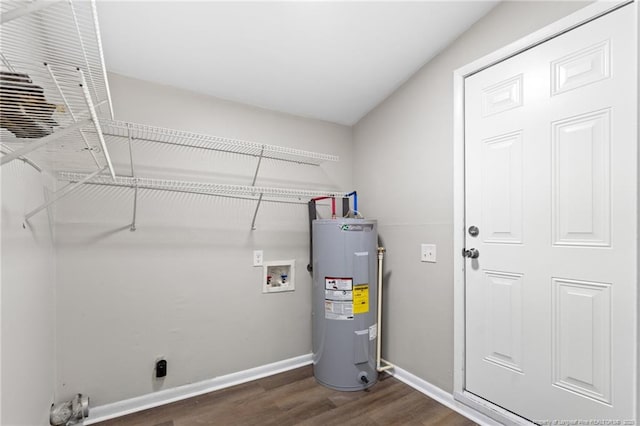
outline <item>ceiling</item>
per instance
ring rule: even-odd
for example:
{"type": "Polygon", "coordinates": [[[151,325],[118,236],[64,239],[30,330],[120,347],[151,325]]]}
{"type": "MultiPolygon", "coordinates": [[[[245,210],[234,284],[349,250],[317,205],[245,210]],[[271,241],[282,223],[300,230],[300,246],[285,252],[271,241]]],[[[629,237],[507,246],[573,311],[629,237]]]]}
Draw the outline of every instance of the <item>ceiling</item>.
{"type": "Polygon", "coordinates": [[[497,1],[382,2],[251,2],[115,1],[98,1],[98,12],[107,69],[113,72],[264,108],[348,125],[352,125],[388,96],[416,71],[496,5],[497,1]]]}

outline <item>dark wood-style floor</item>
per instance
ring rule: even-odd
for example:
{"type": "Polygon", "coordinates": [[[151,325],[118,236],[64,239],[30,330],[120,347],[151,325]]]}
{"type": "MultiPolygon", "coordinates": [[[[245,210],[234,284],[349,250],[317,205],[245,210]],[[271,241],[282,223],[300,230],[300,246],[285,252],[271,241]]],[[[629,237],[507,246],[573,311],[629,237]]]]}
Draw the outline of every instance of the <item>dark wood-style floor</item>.
{"type": "Polygon", "coordinates": [[[323,425],[424,425],[468,426],[476,424],[390,376],[382,375],[380,381],[367,391],[355,392],[338,392],[317,384],[312,374],[312,367],[308,366],[225,389],[97,424],[101,426],[180,426],[203,425],[323,425]]]}

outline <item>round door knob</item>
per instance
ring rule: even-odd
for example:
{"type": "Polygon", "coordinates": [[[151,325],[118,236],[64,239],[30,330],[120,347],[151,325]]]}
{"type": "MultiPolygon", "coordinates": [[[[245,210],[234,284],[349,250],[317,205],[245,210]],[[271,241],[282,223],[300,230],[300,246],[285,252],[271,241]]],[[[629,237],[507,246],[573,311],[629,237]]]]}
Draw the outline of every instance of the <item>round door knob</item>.
{"type": "Polygon", "coordinates": [[[474,259],[479,257],[479,252],[477,249],[473,248],[469,249],[463,249],[463,256],[469,258],[474,259]]]}

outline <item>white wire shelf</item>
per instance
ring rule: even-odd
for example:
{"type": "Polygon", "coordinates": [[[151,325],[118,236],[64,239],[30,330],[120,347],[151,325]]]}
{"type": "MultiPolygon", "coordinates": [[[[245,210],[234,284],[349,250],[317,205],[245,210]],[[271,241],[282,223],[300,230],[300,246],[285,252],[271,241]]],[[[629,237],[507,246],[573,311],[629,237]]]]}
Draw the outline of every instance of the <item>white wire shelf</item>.
{"type": "Polygon", "coordinates": [[[326,161],[340,161],[338,156],[255,142],[209,135],[127,122],[102,119],[100,120],[102,131],[105,136],[127,139],[130,135],[132,139],[172,145],[225,152],[272,159],[310,165],[318,165],[326,161]]]}
{"type": "MultiPolygon", "coordinates": [[[[120,176],[116,176],[115,181],[105,175],[97,175],[84,183],[91,184],[112,186],[167,191],[208,195],[233,196],[258,200],[261,196],[266,199],[308,199],[321,196],[336,197],[342,197],[347,192],[327,190],[279,188],[209,183],[174,180],[120,176]]],[[[61,172],[57,175],[60,180],[75,183],[85,179],[90,175],[85,173],[61,172]]]]}
{"type": "Polygon", "coordinates": [[[58,192],[54,198],[26,215],[26,220],[85,184],[118,186],[135,188],[132,231],[135,227],[137,190],[148,189],[251,199],[257,202],[252,224],[253,230],[260,204],[263,200],[297,203],[301,200],[321,196],[340,197],[342,192],[322,190],[275,188],[144,178],[135,177],[131,141],[142,141],[245,155],[258,158],[253,180],[255,185],[262,158],[316,166],[326,161],[340,161],[338,156],[273,145],[113,120],[113,113],[100,36],[95,0],[1,0],[0,8],[0,166],[19,158],[37,168],[60,173],[59,178],[72,183],[58,192]],[[108,143],[124,142],[128,144],[132,177],[116,176],[108,149],[108,143]],[[111,176],[103,174],[108,169],[111,176]]]}

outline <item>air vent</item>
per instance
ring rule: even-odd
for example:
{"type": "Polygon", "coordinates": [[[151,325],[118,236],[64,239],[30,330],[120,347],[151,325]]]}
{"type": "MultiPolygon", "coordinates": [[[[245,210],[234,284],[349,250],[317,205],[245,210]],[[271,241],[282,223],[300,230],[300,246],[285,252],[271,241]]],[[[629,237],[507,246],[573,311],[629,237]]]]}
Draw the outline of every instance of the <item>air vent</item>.
{"type": "Polygon", "coordinates": [[[49,103],[45,97],[43,87],[34,84],[28,74],[0,71],[0,127],[7,129],[18,138],[24,138],[28,139],[41,138],[53,133],[54,129],[59,124],[51,117],[58,107],[54,104],[49,103]]]}

